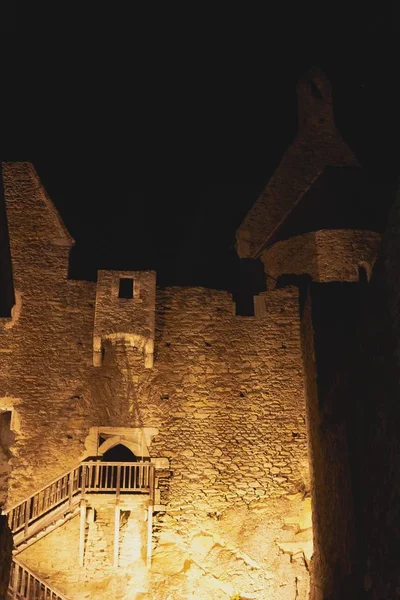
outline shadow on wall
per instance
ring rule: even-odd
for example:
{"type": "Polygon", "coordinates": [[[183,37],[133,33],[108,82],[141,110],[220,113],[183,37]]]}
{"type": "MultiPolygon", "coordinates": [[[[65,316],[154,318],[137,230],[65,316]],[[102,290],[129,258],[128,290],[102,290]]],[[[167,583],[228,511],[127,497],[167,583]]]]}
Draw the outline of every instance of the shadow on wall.
{"type": "Polygon", "coordinates": [[[8,587],[12,557],[13,541],[12,534],[8,526],[7,517],[2,515],[0,517],[0,600],[6,600],[6,595],[8,587]]]}
{"type": "Polygon", "coordinates": [[[111,462],[137,462],[138,458],[129,448],[122,444],[117,444],[119,445],[114,446],[105,452],[102,457],[102,461],[111,462]]]}

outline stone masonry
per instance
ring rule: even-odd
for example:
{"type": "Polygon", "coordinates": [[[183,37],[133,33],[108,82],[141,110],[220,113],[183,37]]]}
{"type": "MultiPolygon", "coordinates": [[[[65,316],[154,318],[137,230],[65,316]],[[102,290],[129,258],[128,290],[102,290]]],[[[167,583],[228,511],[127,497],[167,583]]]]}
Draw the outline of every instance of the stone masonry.
{"type": "MultiPolygon", "coordinates": [[[[0,402],[13,413],[13,422],[19,423],[12,442],[7,499],[9,507],[76,465],[85,454],[85,443],[91,427],[155,428],[158,432],[148,449],[152,460],[163,459],[158,475],[162,511],[156,513],[153,530],[153,565],[138,598],[181,598],[197,590],[195,598],[227,598],[238,592],[248,598],[306,598],[311,551],[308,497],[309,485],[298,296],[296,287],[273,291],[263,295],[263,317],[238,317],[229,293],[201,288],[171,288],[154,290],[154,273],[101,272],[97,284],[67,280],[69,250],[72,243],[30,163],[3,164],[3,174],[16,302],[11,318],[1,319],[0,402]],[[133,278],[139,298],[117,298],[118,278],[133,278]],[[93,365],[93,351],[102,355],[93,365]]],[[[101,600],[111,592],[101,591],[99,571],[89,571],[97,549],[103,561],[109,561],[99,523],[88,527],[87,564],[82,569],[59,556],[54,546],[66,544],[77,561],[76,537],[66,534],[79,526],[76,518],[20,554],[30,568],[39,567],[65,594],[77,597],[79,586],[101,600]]],[[[132,598],[133,589],[126,558],[122,555],[115,581],[119,582],[121,597],[132,598]]],[[[115,568],[110,563],[103,577],[115,568]]]]}
{"type": "Polygon", "coordinates": [[[153,553],[150,568],[146,564],[146,504],[122,508],[119,530],[112,505],[98,503],[86,522],[84,565],[78,566],[79,519],[72,519],[21,553],[20,559],[71,598],[95,598],[99,600],[231,600],[312,600],[352,598],[356,533],[352,520],[352,438],[347,420],[349,402],[333,402],[337,395],[337,374],[355,346],[346,342],[347,325],[355,340],[364,288],[371,276],[382,234],[369,217],[353,210],[349,188],[360,181],[360,166],[335,127],[330,84],[320,71],[313,70],[299,82],[299,132],[267,186],[237,231],[237,251],[241,258],[263,260],[268,288],[254,299],[255,316],[238,316],[230,293],[198,287],[156,287],[156,272],[99,271],[97,283],[68,280],[68,258],[73,242],[30,163],[2,164],[2,175],[13,279],[7,298],[15,298],[10,315],[0,318],[0,387],[2,502],[11,506],[87,458],[102,459],[114,446],[123,445],[139,459],[154,463],[156,474],[155,514],[149,536],[153,553]],[[113,532],[119,535],[118,567],[115,563],[113,532]],[[339,579],[347,587],[345,596],[337,586],[339,579]],[[313,503],[313,532],[311,525],[311,495],[313,503]]]}

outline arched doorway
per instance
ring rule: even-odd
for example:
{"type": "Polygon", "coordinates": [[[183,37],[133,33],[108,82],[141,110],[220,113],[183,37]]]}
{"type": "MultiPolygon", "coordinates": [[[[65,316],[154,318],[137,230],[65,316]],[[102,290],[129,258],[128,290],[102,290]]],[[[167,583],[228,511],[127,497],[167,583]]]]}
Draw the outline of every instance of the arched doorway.
{"type": "Polygon", "coordinates": [[[102,461],[111,462],[137,462],[139,459],[128,447],[123,444],[117,444],[106,451],[102,456],[102,461]]]}
{"type": "Polygon", "coordinates": [[[143,457],[139,456],[125,444],[120,442],[112,444],[113,440],[110,437],[103,445],[104,448],[99,465],[103,462],[103,466],[99,466],[97,473],[98,480],[101,484],[101,488],[108,491],[118,489],[118,492],[123,491],[135,493],[148,488],[150,472],[149,469],[142,466],[143,462],[150,462],[150,460],[144,460],[143,457]],[[109,447],[106,446],[108,441],[109,447]]]}

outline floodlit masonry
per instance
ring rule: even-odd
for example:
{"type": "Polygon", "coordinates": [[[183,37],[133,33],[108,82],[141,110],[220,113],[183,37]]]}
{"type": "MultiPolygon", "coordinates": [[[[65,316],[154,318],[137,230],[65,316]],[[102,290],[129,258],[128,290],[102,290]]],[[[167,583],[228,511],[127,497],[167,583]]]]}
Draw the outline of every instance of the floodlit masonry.
{"type": "MultiPolygon", "coordinates": [[[[317,489],[322,463],[319,459],[318,394],[313,387],[316,369],[312,357],[319,330],[302,295],[304,275],[322,286],[337,282],[358,285],[361,268],[370,273],[381,239],[364,214],[360,222],[345,209],[332,220],[315,207],[326,198],[333,203],[342,192],[359,188],[359,166],[334,127],[329,83],[315,71],[299,84],[300,132],[269,184],[237,232],[238,255],[264,261],[268,290],[254,298],[255,316],[238,316],[230,293],[202,288],[157,288],[155,271],[99,271],[97,283],[68,280],[68,260],[73,241],[30,163],[3,163],[2,186],[7,227],[3,227],[1,249],[4,260],[4,315],[0,320],[0,407],[1,499],[14,532],[16,551],[11,577],[11,596],[41,587],[45,581],[59,598],[206,600],[253,599],[304,600],[309,597],[313,547],[311,519],[311,488],[317,489]]],[[[318,569],[325,569],[319,534],[320,504],[315,504],[314,527],[318,569]]],[[[325,300],[317,298],[323,314],[325,300]]]]}

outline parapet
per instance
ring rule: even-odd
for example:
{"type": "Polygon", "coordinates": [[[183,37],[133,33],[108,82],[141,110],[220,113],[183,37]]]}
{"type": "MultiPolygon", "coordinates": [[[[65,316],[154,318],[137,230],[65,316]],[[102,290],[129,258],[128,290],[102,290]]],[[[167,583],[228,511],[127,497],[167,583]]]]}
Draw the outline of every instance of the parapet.
{"type": "Polygon", "coordinates": [[[114,341],[122,340],[130,345],[138,348],[145,354],[145,368],[152,368],[154,351],[156,272],[154,271],[111,271],[99,270],[98,275],[96,297],[93,348],[93,364],[98,367],[102,365],[103,350],[103,341],[108,340],[114,341]]]}

